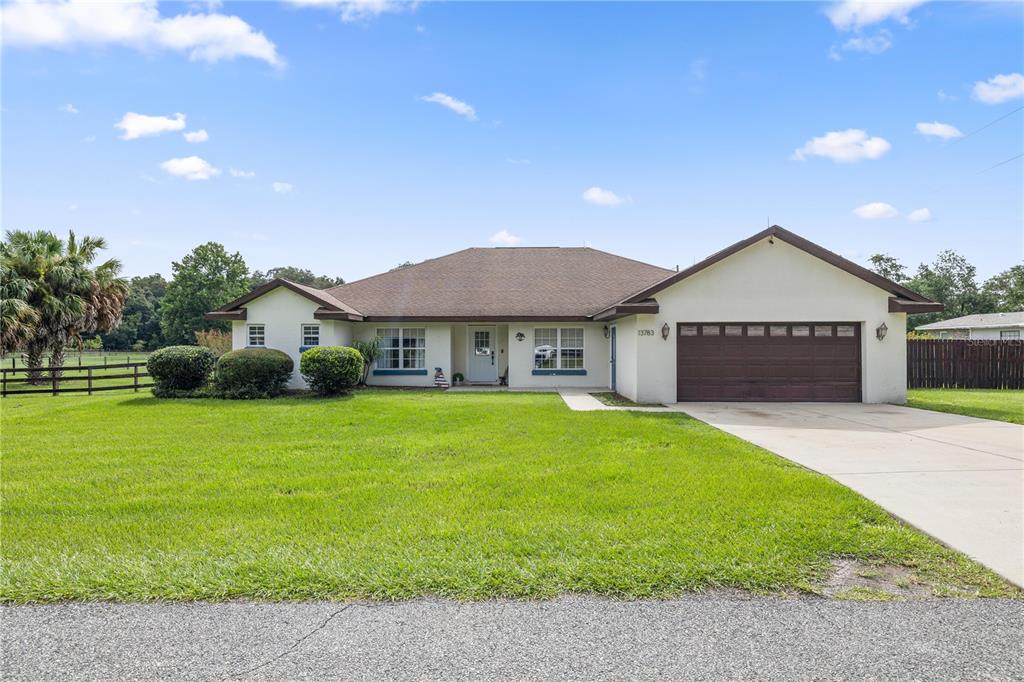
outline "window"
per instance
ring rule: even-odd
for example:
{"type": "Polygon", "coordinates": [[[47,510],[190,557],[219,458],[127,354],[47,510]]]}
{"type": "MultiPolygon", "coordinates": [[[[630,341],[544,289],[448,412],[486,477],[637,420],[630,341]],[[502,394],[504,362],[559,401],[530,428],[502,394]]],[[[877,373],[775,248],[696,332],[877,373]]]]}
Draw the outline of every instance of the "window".
{"type": "Polygon", "coordinates": [[[838,325],[837,328],[837,336],[842,337],[851,337],[855,336],[855,327],[851,325],[838,325]]]}
{"type": "Polygon", "coordinates": [[[703,325],[702,328],[702,336],[718,336],[720,331],[720,325],[703,325]]]}
{"type": "Polygon", "coordinates": [[[320,346],[319,342],[320,324],[303,324],[301,327],[301,347],[309,347],[320,346]]]}
{"type": "Polygon", "coordinates": [[[680,329],[680,336],[697,336],[697,325],[681,325],[679,329],[680,329]]]}
{"type": "Polygon", "coordinates": [[[534,328],[535,365],[536,369],[584,369],[584,328],[534,328]]]}
{"type": "Polygon", "coordinates": [[[832,336],[832,326],[824,326],[816,325],[814,328],[814,336],[819,337],[827,337],[832,336]]]}
{"type": "Polygon", "coordinates": [[[743,336],[743,325],[725,325],[725,336],[743,336]]]}
{"type": "Polygon", "coordinates": [[[377,367],[381,369],[425,369],[425,328],[377,328],[377,335],[381,340],[381,352],[377,362],[377,367]]]}
{"type": "Polygon", "coordinates": [[[799,336],[800,337],[809,336],[810,332],[810,327],[805,325],[794,325],[792,328],[792,335],[795,337],[799,336]]]}
{"type": "Polygon", "coordinates": [[[770,336],[788,336],[788,327],[785,325],[771,325],[769,328],[770,336]]]}
{"type": "Polygon", "coordinates": [[[265,347],[265,325],[259,324],[247,325],[247,345],[251,347],[265,347]]]}
{"type": "Polygon", "coordinates": [[[765,327],[762,325],[752,325],[747,327],[747,336],[764,336],[765,331],[765,327]]]}
{"type": "Polygon", "coordinates": [[[1003,340],[1020,339],[1020,330],[1000,330],[1000,339],[1003,340]]]}

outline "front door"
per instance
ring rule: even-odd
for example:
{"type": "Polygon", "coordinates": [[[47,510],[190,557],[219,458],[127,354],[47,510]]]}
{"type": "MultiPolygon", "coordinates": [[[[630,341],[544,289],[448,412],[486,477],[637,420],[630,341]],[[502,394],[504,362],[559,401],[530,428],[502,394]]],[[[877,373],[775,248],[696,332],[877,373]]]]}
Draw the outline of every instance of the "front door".
{"type": "Polygon", "coordinates": [[[469,355],[467,367],[467,381],[484,383],[497,381],[497,366],[496,327],[469,327],[469,355]]]}
{"type": "Polygon", "coordinates": [[[616,344],[616,327],[612,326],[610,329],[610,375],[611,379],[610,383],[610,387],[613,392],[617,391],[616,360],[616,355],[617,351],[616,344]]]}

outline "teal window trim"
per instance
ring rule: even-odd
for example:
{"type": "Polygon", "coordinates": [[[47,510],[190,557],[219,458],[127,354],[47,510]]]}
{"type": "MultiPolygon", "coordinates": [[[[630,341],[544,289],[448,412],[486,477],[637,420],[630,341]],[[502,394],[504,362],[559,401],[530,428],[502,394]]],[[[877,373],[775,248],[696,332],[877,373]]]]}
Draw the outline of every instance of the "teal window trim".
{"type": "Polygon", "coordinates": [[[532,369],[532,376],[587,376],[587,369],[532,369]]]}
{"type": "Polygon", "coordinates": [[[374,369],[371,373],[375,376],[392,376],[415,375],[427,375],[429,370],[423,369],[374,369]]]}

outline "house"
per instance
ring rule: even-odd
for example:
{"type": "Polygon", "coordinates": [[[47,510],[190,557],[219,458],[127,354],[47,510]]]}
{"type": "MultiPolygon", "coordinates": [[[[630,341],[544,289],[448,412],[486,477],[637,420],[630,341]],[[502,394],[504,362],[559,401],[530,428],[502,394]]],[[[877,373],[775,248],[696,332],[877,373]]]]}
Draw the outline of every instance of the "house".
{"type": "Polygon", "coordinates": [[[916,331],[926,332],[933,336],[941,338],[985,340],[1016,340],[1021,339],[1024,328],[1024,311],[1015,312],[967,315],[917,327],[916,331]]]}
{"type": "MultiPolygon", "coordinates": [[[[458,372],[473,384],[496,384],[506,376],[509,388],[603,387],[640,402],[720,400],[904,402],[906,387],[906,314],[942,310],[942,306],[776,225],[733,245],[682,271],[670,270],[589,248],[472,248],[322,291],[279,278],[208,314],[208,319],[231,321],[234,347],[271,347],[286,351],[298,362],[301,351],[313,345],[348,345],[355,339],[381,338],[383,352],[370,373],[369,384],[385,386],[431,386],[435,367],[451,377],[458,372]]],[[[304,385],[296,371],[291,386],[304,385]]]]}

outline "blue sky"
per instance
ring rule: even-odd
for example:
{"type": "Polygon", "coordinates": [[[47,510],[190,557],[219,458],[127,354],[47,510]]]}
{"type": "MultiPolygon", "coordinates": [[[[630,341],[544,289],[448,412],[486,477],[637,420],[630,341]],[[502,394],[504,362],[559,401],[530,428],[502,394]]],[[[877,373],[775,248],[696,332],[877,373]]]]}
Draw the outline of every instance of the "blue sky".
{"type": "Polygon", "coordinates": [[[195,245],[212,239],[241,252],[252,269],[293,264],[351,280],[469,246],[497,244],[591,246],[668,267],[685,266],[765,227],[771,220],[862,263],[874,252],[890,252],[914,267],[947,247],[962,252],[988,277],[1022,260],[1024,235],[1024,143],[1024,5],[1007,3],[633,3],[393,3],[167,3],[80,8],[72,5],[3,6],[2,227],[43,228],[105,236],[129,275],[163,272],[195,245]],[[206,131],[206,141],[188,142],[183,134],[206,131]]]}

